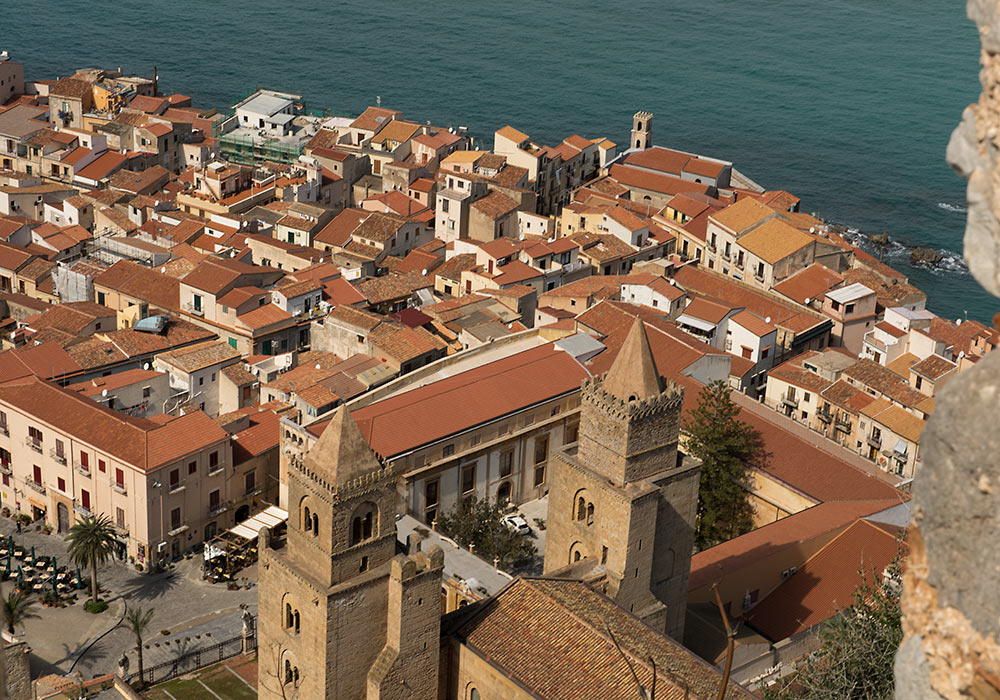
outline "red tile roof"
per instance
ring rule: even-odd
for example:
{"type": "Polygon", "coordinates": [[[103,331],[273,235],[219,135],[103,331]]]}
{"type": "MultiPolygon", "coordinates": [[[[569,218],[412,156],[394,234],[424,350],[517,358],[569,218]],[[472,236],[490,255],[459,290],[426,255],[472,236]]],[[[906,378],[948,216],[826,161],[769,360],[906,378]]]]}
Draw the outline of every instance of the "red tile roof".
{"type": "Polygon", "coordinates": [[[609,173],[612,178],[623,185],[660,193],[672,195],[683,193],[691,193],[708,194],[710,190],[710,185],[697,183],[671,176],[655,173],[624,165],[617,164],[610,167],[609,173]]]}
{"type": "Polygon", "coordinates": [[[823,295],[827,292],[843,283],[844,279],[841,275],[818,263],[815,263],[796,273],[773,287],[774,291],[798,303],[803,304],[813,300],[821,300],[823,295]]]}
{"type": "Polygon", "coordinates": [[[750,625],[773,642],[781,641],[821,623],[853,603],[852,594],[863,581],[861,570],[869,582],[882,583],[882,573],[896,556],[900,546],[896,541],[895,528],[884,528],[864,520],[858,520],[827,545],[753,608],[748,616],[750,625]]]}
{"type": "MultiPolygon", "coordinates": [[[[384,457],[391,457],[535,404],[578,389],[589,373],[571,356],[547,344],[461,373],[377,402],[354,411],[353,416],[374,451],[384,457]]],[[[318,436],[326,426],[326,422],[309,427],[310,432],[318,436]]]]}

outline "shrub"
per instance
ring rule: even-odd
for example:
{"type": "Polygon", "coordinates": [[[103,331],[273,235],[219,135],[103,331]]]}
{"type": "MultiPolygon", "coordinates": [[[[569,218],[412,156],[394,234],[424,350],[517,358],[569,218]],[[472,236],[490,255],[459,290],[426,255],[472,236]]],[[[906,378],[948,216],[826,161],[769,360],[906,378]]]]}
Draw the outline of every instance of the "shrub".
{"type": "Polygon", "coordinates": [[[84,606],[85,611],[89,613],[96,614],[101,613],[108,609],[108,604],[102,600],[94,601],[89,599],[84,606]]]}

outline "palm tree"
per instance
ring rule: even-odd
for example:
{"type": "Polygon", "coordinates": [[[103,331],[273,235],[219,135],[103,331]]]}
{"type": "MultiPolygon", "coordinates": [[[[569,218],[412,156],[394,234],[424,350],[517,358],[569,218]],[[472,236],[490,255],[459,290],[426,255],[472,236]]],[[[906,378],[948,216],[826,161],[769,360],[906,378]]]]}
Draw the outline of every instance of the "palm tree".
{"type": "Polygon", "coordinates": [[[154,608],[144,610],[140,607],[136,607],[127,609],[125,619],[126,625],[132,632],[136,641],[139,683],[142,684],[143,672],[143,636],[147,630],[154,613],[154,608]]]}
{"type": "Polygon", "coordinates": [[[7,599],[3,601],[3,614],[7,629],[11,635],[15,634],[15,626],[30,618],[39,618],[40,616],[32,610],[33,604],[23,593],[16,591],[11,591],[8,595],[7,599]]]}
{"type": "Polygon", "coordinates": [[[114,551],[116,541],[114,525],[107,515],[82,516],[70,529],[66,539],[69,554],[74,563],[80,566],[91,566],[91,597],[96,605],[98,598],[97,567],[110,559],[114,551]]]}

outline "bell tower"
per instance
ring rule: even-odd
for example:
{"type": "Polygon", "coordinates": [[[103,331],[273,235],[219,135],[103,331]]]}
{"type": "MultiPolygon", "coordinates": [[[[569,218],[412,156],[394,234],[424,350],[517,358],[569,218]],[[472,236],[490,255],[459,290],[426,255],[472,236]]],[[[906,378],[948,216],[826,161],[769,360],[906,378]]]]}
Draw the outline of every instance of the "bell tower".
{"type": "Polygon", "coordinates": [[[652,146],[652,124],[653,114],[645,111],[638,111],[633,118],[633,126],[631,134],[630,148],[634,150],[646,150],[652,146]]]}
{"type": "Polygon", "coordinates": [[[679,456],[677,448],[684,389],[665,382],[658,373],[642,320],[637,317],[607,374],[584,383],[581,393],[581,415],[578,448],[558,453],[551,470],[545,574],[583,579],[609,595],[622,607],[676,639],[682,639],[699,479],[699,464],[679,456]]]}
{"type": "Polygon", "coordinates": [[[258,693],[261,699],[396,700],[434,696],[438,686],[440,635],[440,593],[443,553],[437,546],[425,552],[412,545],[409,555],[396,554],[396,481],[391,469],[378,463],[349,410],[342,405],[304,459],[290,461],[288,471],[288,534],[283,548],[265,528],[259,539],[258,693]]]}

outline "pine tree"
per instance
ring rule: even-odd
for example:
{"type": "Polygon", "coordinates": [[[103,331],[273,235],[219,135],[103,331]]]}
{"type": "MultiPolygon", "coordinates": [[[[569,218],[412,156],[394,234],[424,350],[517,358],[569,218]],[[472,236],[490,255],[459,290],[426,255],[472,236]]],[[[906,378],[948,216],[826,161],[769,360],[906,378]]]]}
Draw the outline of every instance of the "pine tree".
{"type": "Polygon", "coordinates": [[[437,528],[441,533],[453,539],[460,545],[466,547],[470,544],[475,545],[475,554],[491,562],[495,556],[499,560],[499,566],[504,569],[526,565],[531,562],[537,551],[533,544],[523,536],[511,530],[503,521],[503,508],[498,502],[480,499],[473,496],[459,500],[452,510],[437,517],[437,528]]]}
{"type": "Polygon", "coordinates": [[[767,456],[760,433],[753,427],[739,419],[740,408],[732,401],[729,388],[723,381],[716,381],[702,389],[696,407],[685,422],[684,429],[688,437],[687,452],[702,462],[695,540],[697,548],[704,549],[748,532],[753,526],[753,509],[747,487],[751,467],[762,467],[766,462],[767,456]]]}

